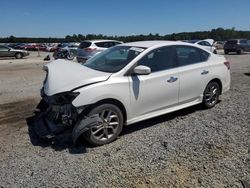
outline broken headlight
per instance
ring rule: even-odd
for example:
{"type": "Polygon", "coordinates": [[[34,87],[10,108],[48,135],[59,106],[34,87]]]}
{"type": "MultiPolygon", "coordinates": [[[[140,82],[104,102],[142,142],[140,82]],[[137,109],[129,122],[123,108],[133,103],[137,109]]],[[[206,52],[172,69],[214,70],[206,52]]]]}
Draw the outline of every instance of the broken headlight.
{"type": "Polygon", "coordinates": [[[65,92],[57,94],[56,94],[50,97],[49,98],[49,103],[52,104],[61,105],[73,103],[71,102],[81,93],[77,92],[65,92]]]}

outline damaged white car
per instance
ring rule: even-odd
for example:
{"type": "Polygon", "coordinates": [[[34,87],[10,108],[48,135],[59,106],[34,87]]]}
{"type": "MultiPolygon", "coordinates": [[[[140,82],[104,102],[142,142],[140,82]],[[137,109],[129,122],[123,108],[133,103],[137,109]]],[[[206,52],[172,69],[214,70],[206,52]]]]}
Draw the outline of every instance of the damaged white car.
{"type": "Polygon", "coordinates": [[[44,69],[47,73],[41,93],[42,99],[40,105],[41,112],[35,124],[35,129],[38,135],[43,138],[53,138],[67,130],[72,131],[72,136],[74,143],[81,136],[94,145],[101,145],[109,143],[116,139],[121,132],[124,125],[127,125],[184,108],[201,103],[207,108],[211,108],[217,103],[220,94],[230,89],[230,66],[223,56],[218,56],[195,45],[182,42],[162,41],[144,41],[118,45],[107,50],[90,59],[83,65],[70,62],[66,60],[57,60],[44,66],[44,69]]]}

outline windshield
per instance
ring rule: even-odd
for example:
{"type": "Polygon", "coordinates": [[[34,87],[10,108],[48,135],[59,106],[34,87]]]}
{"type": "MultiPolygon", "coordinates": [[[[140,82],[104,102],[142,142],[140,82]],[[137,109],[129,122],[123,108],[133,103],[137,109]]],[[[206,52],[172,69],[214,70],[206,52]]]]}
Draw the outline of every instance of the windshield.
{"type": "Polygon", "coordinates": [[[124,67],[130,62],[143,51],[145,50],[145,48],[126,46],[116,46],[106,50],[90,59],[84,64],[84,66],[100,71],[105,72],[114,73],[119,71],[124,67]]]}

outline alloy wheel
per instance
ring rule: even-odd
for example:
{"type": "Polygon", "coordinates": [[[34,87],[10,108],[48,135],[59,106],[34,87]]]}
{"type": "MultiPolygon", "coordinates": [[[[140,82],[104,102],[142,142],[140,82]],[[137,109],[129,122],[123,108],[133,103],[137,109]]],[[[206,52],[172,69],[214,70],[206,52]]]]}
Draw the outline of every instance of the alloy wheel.
{"type": "Polygon", "coordinates": [[[208,105],[211,106],[215,105],[217,103],[219,94],[219,89],[217,85],[218,84],[210,84],[205,93],[205,100],[208,105]]]}
{"type": "Polygon", "coordinates": [[[102,110],[99,114],[100,118],[102,119],[103,123],[92,128],[91,131],[92,136],[97,140],[102,141],[104,141],[109,139],[117,132],[118,128],[120,121],[119,123],[119,118],[117,114],[113,111],[110,109],[104,109],[106,110],[102,110]]]}

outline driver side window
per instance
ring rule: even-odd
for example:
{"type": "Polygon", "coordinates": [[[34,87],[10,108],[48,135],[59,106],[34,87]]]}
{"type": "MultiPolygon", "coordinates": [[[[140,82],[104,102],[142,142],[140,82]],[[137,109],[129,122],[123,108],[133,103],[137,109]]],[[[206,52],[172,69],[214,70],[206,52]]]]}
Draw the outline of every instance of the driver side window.
{"type": "Polygon", "coordinates": [[[174,47],[170,46],[171,47],[165,47],[157,49],[154,50],[145,55],[144,57],[137,62],[137,65],[143,65],[148,67],[151,68],[151,72],[154,72],[161,71],[176,67],[177,58],[176,57],[176,51],[174,47]]]}

